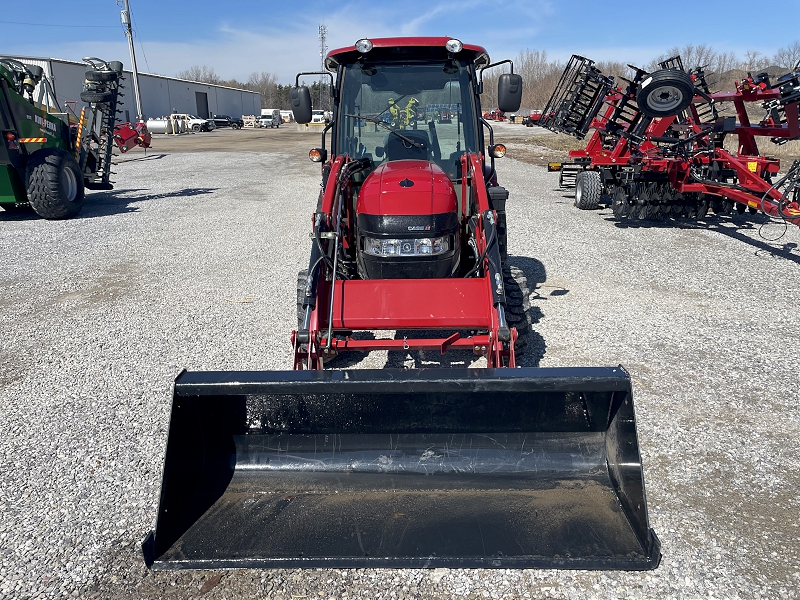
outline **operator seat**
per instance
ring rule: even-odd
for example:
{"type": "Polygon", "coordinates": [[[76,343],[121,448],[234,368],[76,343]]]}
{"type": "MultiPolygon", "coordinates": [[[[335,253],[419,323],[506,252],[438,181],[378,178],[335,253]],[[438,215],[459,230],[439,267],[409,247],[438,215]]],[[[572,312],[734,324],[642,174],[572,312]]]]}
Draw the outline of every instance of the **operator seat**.
{"type": "Polygon", "coordinates": [[[423,144],[423,147],[419,148],[412,145],[402,139],[397,135],[390,133],[385,145],[385,153],[388,161],[409,159],[426,160],[432,160],[431,144],[426,130],[400,130],[399,133],[405,137],[419,143],[423,144]]]}

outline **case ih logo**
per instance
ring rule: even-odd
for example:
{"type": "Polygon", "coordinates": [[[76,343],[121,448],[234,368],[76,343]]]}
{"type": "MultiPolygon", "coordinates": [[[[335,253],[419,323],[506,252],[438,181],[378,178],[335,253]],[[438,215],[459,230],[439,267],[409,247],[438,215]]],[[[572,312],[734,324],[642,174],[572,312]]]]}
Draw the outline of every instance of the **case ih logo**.
{"type": "Polygon", "coordinates": [[[417,225],[413,226],[408,226],[408,231],[428,231],[432,228],[431,227],[430,225],[417,225]]]}

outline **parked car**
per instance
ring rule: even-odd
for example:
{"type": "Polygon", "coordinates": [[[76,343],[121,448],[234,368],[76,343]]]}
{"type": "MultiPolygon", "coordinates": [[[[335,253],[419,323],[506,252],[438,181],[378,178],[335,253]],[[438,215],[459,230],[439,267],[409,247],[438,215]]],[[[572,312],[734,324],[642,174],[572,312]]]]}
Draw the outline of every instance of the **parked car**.
{"type": "Polygon", "coordinates": [[[321,110],[312,110],[312,123],[326,123],[326,118],[325,111],[321,110]]]}
{"type": "Polygon", "coordinates": [[[230,127],[234,129],[240,129],[244,124],[242,118],[233,118],[227,115],[212,115],[212,118],[217,128],[224,127],[230,127]]]}
{"type": "Polygon", "coordinates": [[[184,133],[188,131],[192,131],[196,132],[213,130],[216,126],[213,120],[209,119],[203,119],[194,115],[174,113],[166,117],[162,117],[158,119],[148,119],[147,126],[149,132],[158,134],[165,133],[184,133]]]}
{"type": "Polygon", "coordinates": [[[264,128],[276,128],[280,126],[280,118],[274,115],[270,114],[263,115],[263,114],[258,117],[258,121],[259,127],[264,128]]]}
{"type": "Polygon", "coordinates": [[[261,114],[258,119],[260,127],[279,127],[282,122],[281,114],[279,109],[261,109],[261,114]]]}
{"type": "Polygon", "coordinates": [[[188,128],[195,132],[205,131],[203,132],[214,130],[216,127],[215,122],[210,119],[206,119],[193,115],[185,115],[187,120],[188,128]]]}

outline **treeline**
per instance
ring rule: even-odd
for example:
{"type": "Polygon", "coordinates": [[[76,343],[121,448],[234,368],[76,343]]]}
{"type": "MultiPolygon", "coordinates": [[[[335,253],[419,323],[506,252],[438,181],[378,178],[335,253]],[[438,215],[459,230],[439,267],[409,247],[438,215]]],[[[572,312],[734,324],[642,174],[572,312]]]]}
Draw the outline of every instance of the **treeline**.
{"type": "MultiPolygon", "coordinates": [[[[756,50],[747,50],[742,57],[732,52],[720,52],[705,44],[669,48],[666,52],[644,64],[636,64],[635,60],[630,61],[632,65],[651,72],[657,70],[661,61],[679,55],[687,71],[703,66],[712,91],[733,91],[735,82],[749,73],[756,74],[767,70],[772,77],[800,67],[800,42],[795,42],[789,46],[780,48],[773,56],[766,55],[756,50]]],[[[565,62],[549,59],[546,51],[524,49],[514,60],[514,71],[523,76],[524,86],[522,107],[543,109],[565,67],[565,62]]],[[[289,92],[292,85],[278,83],[275,75],[264,72],[253,72],[245,83],[235,79],[224,80],[207,66],[194,66],[178,74],[179,78],[200,82],[211,83],[260,92],[262,108],[290,109],[289,92]]],[[[611,61],[600,61],[595,64],[605,75],[612,76],[618,81],[622,78],[630,79],[634,72],[627,63],[611,61]]],[[[484,107],[496,106],[496,80],[503,70],[495,69],[484,77],[484,92],[482,100],[484,107]]],[[[315,107],[330,110],[330,98],[327,92],[328,85],[315,82],[310,87],[315,107]]]]}
{"type": "MultiPolygon", "coordinates": [[[[289,92],[294,85],[278,83],[276,75],[265,72],[252,72],[247,81],[243,82],[236,79],[224,79],[215,73],[214,69],[204,65],[202,66],[194,66],[187,70],[179,72],[177,77],[183,79],[196,82],[207,83],[254,91],[260,93],[262,108],[291,109],[289,92]]],[[[331,104],[328,92],[328,85],[322,84],[322,95],[320,96],[320,82],[314,82],[310,87],[311,94],[315,107],[319,106],[323,109],[329,109],[331,104]]]]}

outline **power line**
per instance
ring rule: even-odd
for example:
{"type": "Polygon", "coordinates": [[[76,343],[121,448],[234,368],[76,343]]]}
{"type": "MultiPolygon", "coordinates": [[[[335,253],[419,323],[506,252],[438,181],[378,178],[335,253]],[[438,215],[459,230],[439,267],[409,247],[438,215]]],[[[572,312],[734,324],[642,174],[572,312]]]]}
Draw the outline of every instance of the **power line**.
{"type": "Polygon", "coordinates": [[[34,23],[0,20],[0,23],[31,26],[48,27],[75,28],[105,28],[118,27],[115,25],[75,25],[53,24],[34,23]]]}

